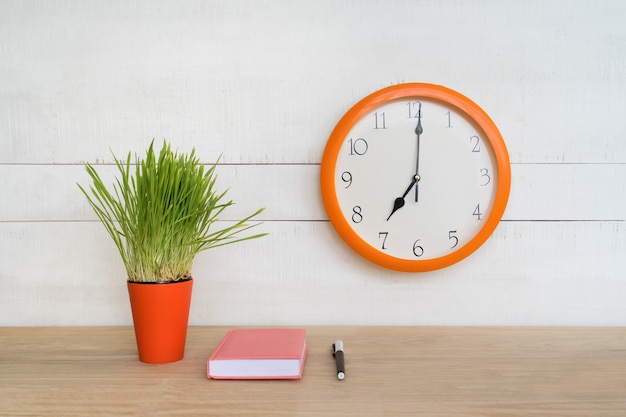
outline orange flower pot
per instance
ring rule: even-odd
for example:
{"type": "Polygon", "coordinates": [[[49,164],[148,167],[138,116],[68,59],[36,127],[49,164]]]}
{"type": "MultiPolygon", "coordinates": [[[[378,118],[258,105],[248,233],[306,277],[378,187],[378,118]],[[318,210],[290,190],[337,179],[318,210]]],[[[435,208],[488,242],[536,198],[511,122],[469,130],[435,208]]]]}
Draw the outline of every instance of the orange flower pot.
{"type": "Polygon", "coordinates": [[[184,354],[193,281],[190,277],[188,280],[168,283],[146,283],[128,282],[128,289],[140,362],[157,364],[173,362],[183,359],[184,354]]]}

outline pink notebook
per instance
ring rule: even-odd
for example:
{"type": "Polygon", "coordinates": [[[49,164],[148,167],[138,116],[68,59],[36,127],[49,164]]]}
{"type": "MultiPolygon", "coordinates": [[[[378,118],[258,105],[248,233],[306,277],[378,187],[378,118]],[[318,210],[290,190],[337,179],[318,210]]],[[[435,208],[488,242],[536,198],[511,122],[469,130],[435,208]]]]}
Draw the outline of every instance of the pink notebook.
{"type": "Polygon", "coordinates": [[[211,355],[207,362],[207,374],[209,378],[218,379],[300,379],[302,375],[307,349],[305,339],[306,329],[268,328],[255,328],[253,329],[237,329],[229,331],[211,355]]]}

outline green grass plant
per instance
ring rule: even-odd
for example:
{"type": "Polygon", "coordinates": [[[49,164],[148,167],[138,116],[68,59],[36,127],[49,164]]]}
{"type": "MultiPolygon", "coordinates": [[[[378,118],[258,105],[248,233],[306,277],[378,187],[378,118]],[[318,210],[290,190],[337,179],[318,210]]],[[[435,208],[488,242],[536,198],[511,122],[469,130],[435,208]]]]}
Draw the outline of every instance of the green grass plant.
{"type": "Polygon", "coordinates": [[[193,260],[199,252],[212,248],[261,237],[266,233],[240,235],[260,223],[247,223],[262,212],[263,208],[244,218],[216,230],[219,215],[234,202],[224,199],[227,191],[217,191],[216,186],[216,164],[206,166],[199,161],[194,149],[188,154],[171,151],[171,145],[165,141],[157,158],[152,141],[143,160],[137,156],[133,165],[130,151],[125,161],[113,156],[119,175],[108,189],[93,165],[86,164],[85,168],[92,180],[89,190],[78,184],[80,189],[112,238],[122,258],[129,280],[133,282],[171,282],[190,278],[193,260]]]}

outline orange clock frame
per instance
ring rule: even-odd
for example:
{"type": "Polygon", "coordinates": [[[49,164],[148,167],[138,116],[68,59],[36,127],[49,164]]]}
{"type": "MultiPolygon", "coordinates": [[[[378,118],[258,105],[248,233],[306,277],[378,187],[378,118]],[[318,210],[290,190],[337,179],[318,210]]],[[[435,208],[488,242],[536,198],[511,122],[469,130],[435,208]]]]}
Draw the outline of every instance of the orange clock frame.
{"type": "Polygon", "coordinates": [[[423,83],[405,83],[384,88],[369,95],[358,102],[341,118],[328,139],[322,158],[320,172],[320,184],[323,203],[331,223],[342,239],[355,251],[368,260],[385,268],[407,272],[422,272],[440,269],[461,261],[476,251],[492,234],[498,225],[505,211],[509,197],[511,182],[511,173],[509,155],[503,138],[495,124],[485,111],[470,99],[455,91],[439,85],[423,83]],[[395,257],[384,253],[374,248],[360,237],[352,228],[341,211],[336,192],[335,181],[335,174],[337,159],[343,143],[354,124],[374,109],[390,101],[405,98],[421,98],[437,101],[449,107],[454,107],[475,123],[481,128],[492,148],[497,170],[497,185],[492,209],[482,228],[471,240],[454,252],[437,258],[421,260],[409,260],[395,257]]]}

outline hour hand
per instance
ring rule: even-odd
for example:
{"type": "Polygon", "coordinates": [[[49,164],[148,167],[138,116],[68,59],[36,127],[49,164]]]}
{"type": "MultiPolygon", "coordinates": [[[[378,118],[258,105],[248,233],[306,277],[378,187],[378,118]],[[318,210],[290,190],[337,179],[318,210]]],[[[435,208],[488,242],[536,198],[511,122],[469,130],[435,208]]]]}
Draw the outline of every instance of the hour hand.
{"type": "Polygon", "coordinates": [[[393,208],[390,214],[387,219],[387,221],[389,220],[394,213],[405,205],[405,198],[411,189],[419,180],[420,179],[418,175],[414,176],[410,184],[405,191],[402,196],[395,199],[393,208]]]}

